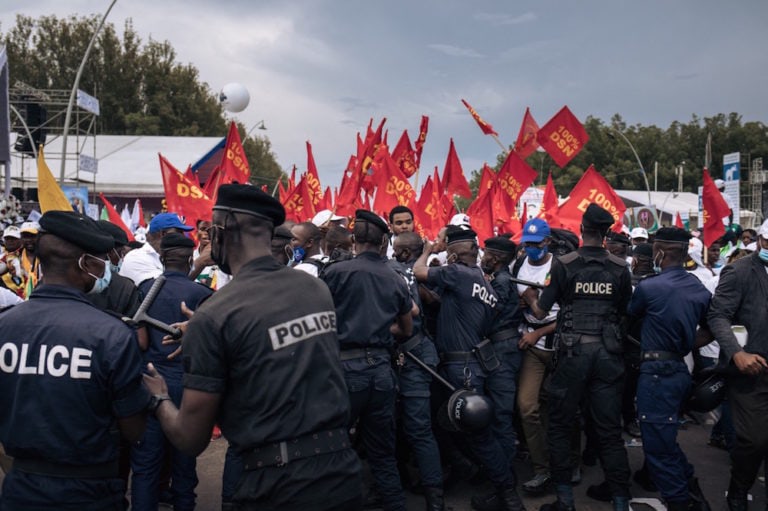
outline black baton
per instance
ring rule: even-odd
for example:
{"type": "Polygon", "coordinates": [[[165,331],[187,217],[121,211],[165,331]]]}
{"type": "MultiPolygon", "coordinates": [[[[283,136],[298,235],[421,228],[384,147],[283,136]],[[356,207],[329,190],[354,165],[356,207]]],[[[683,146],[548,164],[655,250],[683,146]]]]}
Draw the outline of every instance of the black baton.
{"type": "Polygon", "coordinates": [[[164,284],[166,277],[160,274],[156,279],[146,296],[140,305],[133,318],[123,318],[124,321],[133,324],[145,323],[155,328],[168,334],[174,339],[179,339],[182,335],[181,330],[151,317],[146,313],[156,298],[164,284]]]}
{"type": "Polygon", "coordinates": [[[456,388],[443,378],[435,371],[430,367],[409,351],[404,352],[415,362],[421,367],[428,372],[434,377],[441,383],[445,385],[448,389],[455,393],[456,388]]]}

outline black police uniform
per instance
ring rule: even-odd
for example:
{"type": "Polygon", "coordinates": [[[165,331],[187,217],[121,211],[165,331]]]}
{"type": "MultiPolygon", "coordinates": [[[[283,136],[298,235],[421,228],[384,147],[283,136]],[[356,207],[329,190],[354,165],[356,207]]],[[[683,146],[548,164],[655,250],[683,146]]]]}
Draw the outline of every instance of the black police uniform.
{"type": "Polygon", "coordinates": [[[108,311],[122,317],[133,317],[141,303],[141,295],[138,289],[132,280],[121,275],[113,271],[111,274],[110,284],[102,293],[86,295],[90,302],[100,310],[108,311]]]}
{"type": "MultiPolygon", "coordinates": [[[[539,300],[540,307],[547,312],[557,301],[561,307],[557,321],[557,330],[559,338],[558,359],[548,389],[550,418],[548,436],[550,455],[550,468],[554,482],[562,488],[569,484],[572,476],[571,455],[571,431],[582,399],[586,399],[589,413],[600,441],[601,459],[611,493],[615,497],[627,498],[629,494],[629,465],[621,434],[621,403],[624,368],[618,328],[632,294],[631,279],[625,260],[611,255],[601,247],[586,246],[553,261],[550,284],[543,291],[539,300]]],[[[614,221],[603,208],[597,208],[608,216],[608,220],[600,222],[602,214],[598,214],[594,223],[589,223],[593,204],[582,219],[585,226],[607,230],[614,221]]]]}
{"type": "Polygon", "coordinates": [[[362,438],[369,460],[374,481],[381,496],[385,511],[405,509],[405,500],[395,458],[395,432],[394,423],[396,383],[392,368],[390,351],[394,349],[394,339],[389,329],[397,317],[411,312],[412,303],[408,289],[402,278],[386,265],[385,260],[376,252],[362,252],[353,259],[336,263],[329,266],[322,277],[332,294],[336,309],[342,365],[352,408],[351,423],[359,418],[362,438]]]}
{"type": "MultiPolygon", "coordinates": [[[[398,377],[403,429],[417,462],[422,486],[429,488],[441,488],[443,482],[441,465],[438,446],[432,430],[430,401],[432,376],[425,370],[407,356],[404,352],[409,352],[434,369],[438,363],[438,356],[433,342],[424,332],[422,314],[413,317],[413,336],[397,347],[401,354],[398,359],[398,377]]],[[[413,274],[413,263],[402,263],[390,258],[388,265],[403,277],[408,285],[411,298],[421,310],[422,306],[419,294],[419,286],[413,274]]]]}
{"type": "MultiPolygon", "coordinates": [[[[118,434],[117,419],[137,415],[145,409],[150,397],[141,383],[141,356],[134,331],[119,320],[95,308],[80,290],[67,286],[42,284],[34,290],[28,302],[15,306],[0,316],[0,416],[0,439],[7,453],[15,458],[13,469],[5,477],[0,503],[1,510],[55,509],[86,510],[122,509],[126,484],[117,476],[118,434]]],[[[93,236],[89,218],[70,212],[48,212],[40,221],[43,230],[74,243],[90,245],[94,253],[107,253],[87,238],[93,236]]]]}
{"type": "Polygon", "coordinates": [[[218,420],[223,433],[245,466],[233,500],[235,504],[247,509],[333,509],[360,496],[360,465],[346,435],[349,413],[349,404],[339,360],[334,306],[327,288],[319,279],[283,266],[269,255],[252,260],[243,266],[233,280],[201,305],[190,322],[184,340],[184,388],[223,394],[218,420]]]}

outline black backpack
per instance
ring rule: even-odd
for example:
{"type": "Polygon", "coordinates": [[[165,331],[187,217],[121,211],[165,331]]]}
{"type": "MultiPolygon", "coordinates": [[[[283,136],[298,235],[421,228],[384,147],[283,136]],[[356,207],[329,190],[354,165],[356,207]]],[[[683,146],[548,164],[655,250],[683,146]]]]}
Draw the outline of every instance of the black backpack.
{"type": "Polygon", "coordinates": [[[578,236],[569,230],[558,228],[551,228],[551,242],[549,246],[549,250],[554,256],[559,257],[561,256],[577,250],[579,246],[579,240],[578,236]]]}

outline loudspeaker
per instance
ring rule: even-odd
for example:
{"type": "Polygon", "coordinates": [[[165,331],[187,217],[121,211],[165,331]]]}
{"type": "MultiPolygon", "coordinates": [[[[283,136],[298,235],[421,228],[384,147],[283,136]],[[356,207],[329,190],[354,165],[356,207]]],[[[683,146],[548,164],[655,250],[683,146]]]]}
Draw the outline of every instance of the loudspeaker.
{"type": "Polygon", "coordinates": [[[47,119],[47,110],[39,104],[33,103],[29,103],[25,105],[24,119],[32,137],[31,142],[22,126],[17,131],[20,135],[13,146],[16,151],[30,155],[34,154],[32,148],[36,148],[45,144],[47,131],[44,125],[47,119]]]}

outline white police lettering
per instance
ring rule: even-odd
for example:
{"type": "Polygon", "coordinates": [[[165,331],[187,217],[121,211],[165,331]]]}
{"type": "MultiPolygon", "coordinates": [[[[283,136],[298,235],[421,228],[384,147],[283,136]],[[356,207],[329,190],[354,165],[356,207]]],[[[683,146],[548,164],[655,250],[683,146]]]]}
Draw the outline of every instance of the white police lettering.
{"type": "Polygon", "coordinates": [[[311,314],[282,323],[269,328],[268,332],[273,346],[273,350],[277,350],[299,342],[307,340],[315,336],[336,331],[336,317],[335,312],[331,311],[311,314]]]}
{"type": "Polygon", "coordinates": [[[55,377],[62,377],[68,374],[71,379],[91,379],[90,369],[92,360],[92,351],[87,349],[75,347],[71,351],[68,347],[60,345],[53,346],[41,345],[39,350],[30,356],[30,344],[23,342],[20,346],[14,343],[8,342],[0,346],[0,371],[7,373],[17,373],[23,375],[49,375],[55,377]]]}
{"type": "Polygon", "coordinates": [[[608,295],[613,293],[612,283],[598,282],[576,282],[575,293],[587,294],[596,295],[608,295]]]}
{"type": "Polygon", "coordinates": [[[478,283],[473,283],[472,298],[478,298],[485,303],[491,307],[495,307],[497,300],[496,296],[489,292],[485,287],[478,283]]]}

